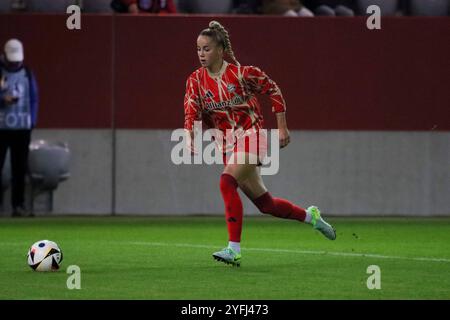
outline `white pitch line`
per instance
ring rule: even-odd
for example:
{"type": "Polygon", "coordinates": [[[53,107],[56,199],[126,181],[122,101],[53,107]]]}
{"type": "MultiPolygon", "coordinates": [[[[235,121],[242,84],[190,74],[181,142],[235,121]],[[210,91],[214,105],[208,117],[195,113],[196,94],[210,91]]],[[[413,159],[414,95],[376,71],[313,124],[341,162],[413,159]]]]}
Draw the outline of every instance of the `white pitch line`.
{"type": "MultiPolygon", "coordinates": [[[[352,253],[342,252],[322,251],[300,250],[285,249],[265,248],[243,248],[243,251],[257,251],[277,253],[311,254],[318,255],[327,255],[349,257],[355,257],[376,258],[385,259],[408,260],[414,261],[437,262],[441,262],[450,263],[450,259],[444,258],[416,257],[390,256],[386,255],[362,253],[352,253]]],[[[222,246],[203,245],[199,244],[175,243],[149,242],[118,242],[121,244],[152,246],[181,247],[212,249],[217,249],[222,246]]],[[[0,242],[0,245],[5,246],[15,246],[19,245],[23,247],[24,243],[20,242],[0,242]]]]}
{"type": "MultiPolygon", "coordinates": [[[[288,249],[260,248],[243,248],[242,251],[258,251],[278,253],[312,254],[317,255],[327,255],[349,257],[379,258],[382,259],[410,260],[414,261],[437,262],[443,262],[450,263],[450,259],[444,258],[415,257],[394,256],[382,255],[378,254],[356,253],[337,252],[327,251],[296,250],[288,249]]],[[[219,248],[221,246],[203,245],[198,244],[178,243],[147,242],[120,242],[123,244],[153,246],[180,247],[196,248],[215,249],[219,248]]]]}

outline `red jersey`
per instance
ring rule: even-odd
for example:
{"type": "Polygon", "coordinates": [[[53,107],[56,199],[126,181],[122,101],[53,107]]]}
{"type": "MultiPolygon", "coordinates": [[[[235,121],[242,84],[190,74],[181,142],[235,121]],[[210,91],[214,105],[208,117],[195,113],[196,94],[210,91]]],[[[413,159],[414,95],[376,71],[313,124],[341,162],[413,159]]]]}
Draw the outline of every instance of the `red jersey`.
{"type": "Polygon", "coordinates": [[[218,74],[211,74],[206,67],[201,67],[191,74],[187,80],[184,101],[185,120],[184,129],[192,130],[194,121],[202,121],[208,128],[217,128],[225,133],[226,129],[236,130],[240,129],[247,130],[251,128],[258,130],[263,127],[263,119],[258,101],[255,94],[266,94],[270,96],[273,112],[277,113],[286,111],[285,101],[277,84],[258,68],[253,66],[238,66],[224,61],[223,65],[218,74]]]}

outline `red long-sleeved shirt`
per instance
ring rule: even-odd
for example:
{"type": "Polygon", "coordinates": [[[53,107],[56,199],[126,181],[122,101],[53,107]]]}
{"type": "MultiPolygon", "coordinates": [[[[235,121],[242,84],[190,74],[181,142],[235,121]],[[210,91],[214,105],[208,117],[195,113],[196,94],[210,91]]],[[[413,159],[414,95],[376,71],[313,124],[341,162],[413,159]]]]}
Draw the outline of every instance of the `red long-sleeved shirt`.
{"type": "Polygon", "coordinates": [[[217,75],[213,75],[204,67],[198,69],[189,76],[186,83],[186,90],[184,101],[185,120],[184,129],[192,130],[194,121],[202,121],[208,128],[217,128],[225,133],[227,129],[240,129],[247,130],[251,128],[258,129],[263,128],[263,119],[259,103],[255,94],[266,94],[270,96],[273,112],[277,113],[286,111],[286,105],[280,89],[265,73],[255,66],[238,66],[224,61],[221,71],[217,75]]]}

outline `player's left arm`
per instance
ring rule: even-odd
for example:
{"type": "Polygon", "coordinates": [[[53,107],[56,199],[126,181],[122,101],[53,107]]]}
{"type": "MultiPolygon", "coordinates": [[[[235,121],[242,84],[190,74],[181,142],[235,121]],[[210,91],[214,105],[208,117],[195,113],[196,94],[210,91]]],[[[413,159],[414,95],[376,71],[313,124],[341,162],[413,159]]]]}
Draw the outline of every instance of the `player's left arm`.
{"type": "Polygon", "coordinates": [[[280,89],[276,83],[272,79],[268,77],[266,73],[257,67],[248,66],[244,72],[244,80],[250,90],[255,93],[264,94],[269,95],[272,106],[272,110],[276,115],[279,133],[280,147],[282,148],[288,145],[290,141],[290,134],[287,126],[286,113],[286,104],[280,89]]]}

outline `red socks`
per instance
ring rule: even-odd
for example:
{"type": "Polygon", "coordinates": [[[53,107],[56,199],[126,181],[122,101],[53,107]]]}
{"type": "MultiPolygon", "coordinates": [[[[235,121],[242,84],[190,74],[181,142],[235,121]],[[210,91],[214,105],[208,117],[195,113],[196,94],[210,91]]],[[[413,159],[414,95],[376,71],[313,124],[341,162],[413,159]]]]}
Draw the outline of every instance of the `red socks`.
{"type": "Polygon", "coordinates": [[[304,222],[306,215],[306,211],[302,208],[299,207],[284,199],[278,198],[273,198],[268,191],[253,201],[257,208],[263,213],[270,214],[274,216],[286,219],[291,219],[300,221],[304,222]]]}
{"type": "Polygon", "coordinates": [[[227,224],[229,237],[229,241],[240,242],[241,238],[242,227],[243,211],[243,205],[237,190],[238,186],[236,179],[232,176],[228,174],[222,174],[220,180],[220,188],[222,196],[224,201],[225,207],[225,213],[227,224]]]}
{"type": "MultiPolygon", "coordinates": [[[[222,174],[220,180],[220,188],[225,206],[225,215],[228,229],[229,241],[236,242],[240,242],[241,238],[243,214],[243,205],[237,190],[238,184],[235,178],[228,174],[222,174]]],[[[302,208],[299,207],[284,199],[272,197],[268,191],[261,196],[253,201],[257,208],[263,213],[270,214],[277,217],[296,220],[304,222],[306,215],[306,211],[302,208]]]]}

